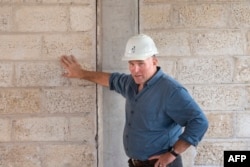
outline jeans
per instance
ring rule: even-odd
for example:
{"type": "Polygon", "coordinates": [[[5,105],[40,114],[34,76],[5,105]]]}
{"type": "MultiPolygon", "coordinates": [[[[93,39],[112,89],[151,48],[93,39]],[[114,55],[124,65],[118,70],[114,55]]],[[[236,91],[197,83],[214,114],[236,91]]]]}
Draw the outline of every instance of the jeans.
{"type": "MultiPolygon", "coordinates": [[[[183,167],[182,160],[181,156],[179,155],[172,163],[167,166],[168,167],[183,167]]],[[[134,166],[131,160],[131,159],[128,161],[129,167],[136,167],[138,166],[134,166]]],[[[145,165],[147,166],[144,165],[143,167],[154,167],[154,165],[145,165]]]]}

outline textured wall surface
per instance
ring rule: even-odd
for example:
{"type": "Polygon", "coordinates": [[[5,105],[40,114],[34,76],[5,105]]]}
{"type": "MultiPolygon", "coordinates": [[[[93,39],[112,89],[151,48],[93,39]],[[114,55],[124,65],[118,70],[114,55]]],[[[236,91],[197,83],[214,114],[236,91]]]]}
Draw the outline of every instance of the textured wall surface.
{"type": "Polygon", "coordinates": [[[97,157],[96,142],[95,138],[97,133],[96,114],[96,86],[86,81],[72,80],[65,79],[61,77],[63,70],[59,63],[59,57],[63,54],[74,54],[82,63],[86,68],[96,70],[96,2],[91,0],[0,0],[0,167],[84,167],[97,166],[97,157]]]}
{"type": "Polygon", "coordinates": [[[85,68],[93,70],[98,69],[111,72],[115,71],[127,72],[127,63],[121,61],[127,39],[132,35],[141,32],[151,35],[155,40],[160,52],[160,64],[165,71],[185,85],[206,113],[210,122],[210,127],[204,139],[197,148],[192,147],[183,155],[185,167],[215,167],[222,166],[223,150],[250,150],[250,131],[249,127],[250,111],[250,57],[250,4],[248,0],[125,0],[0,0],[0,167],[91,167],[100,166],[109,167],[114,166],[127,167],[127,158],[123,151],[122,140],[122,134],[124,122],[124,99],[117,94],[106,89],[97,89],[96,85],[83,80],[65,79],[61,77],[63,71],[58,61],[61,54],[74,54],[80,61],[85,68]],[[96,21],[96,11],[100,12],[96,21]]]}

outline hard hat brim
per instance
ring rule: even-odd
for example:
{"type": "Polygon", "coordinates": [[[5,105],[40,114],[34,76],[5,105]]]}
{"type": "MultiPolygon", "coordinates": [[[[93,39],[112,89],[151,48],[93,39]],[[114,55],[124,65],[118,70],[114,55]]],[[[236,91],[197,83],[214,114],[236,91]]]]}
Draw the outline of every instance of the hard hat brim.
{"type": "Polygon", "coordinates": [[[157,55],[158,53],[159,52],[154,52],[151,54],[149,54],[145,56],[144,54],[142,55],[138,55],[134,56],[136,55],[132,55],[126,54],[126,55],[122,57],[122,61],[126,61],[139,60],[144,60],[149,59],[147,58],[154,56],[152,55],[157,55]]]}

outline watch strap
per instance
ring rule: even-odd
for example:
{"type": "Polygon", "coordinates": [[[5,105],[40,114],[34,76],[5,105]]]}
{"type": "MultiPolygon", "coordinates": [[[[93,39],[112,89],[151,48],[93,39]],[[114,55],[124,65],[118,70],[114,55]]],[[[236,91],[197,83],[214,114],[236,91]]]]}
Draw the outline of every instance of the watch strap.
{"type": "Polygon", "coordinates": [[[174,148],[172,147],[170,151],[169,152],[176,157],[180,155],[179,154],[175,152],[174,148]]]}

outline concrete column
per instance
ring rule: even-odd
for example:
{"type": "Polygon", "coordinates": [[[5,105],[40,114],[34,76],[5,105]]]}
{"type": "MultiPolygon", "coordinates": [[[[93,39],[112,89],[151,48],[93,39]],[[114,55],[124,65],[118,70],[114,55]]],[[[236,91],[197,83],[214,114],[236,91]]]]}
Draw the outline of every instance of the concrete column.
{"type": "MultiPolygon", "coordinates": [[[[123,72],[127,71],[127,63],[120,60],[124,52],[126,43],[129,37],[137,33],[138,33],[138,1],[134,0],[102,0],[102,7],[101,14],[102,18],[101,35],[101,56],[102,68],[103,71],[114,72],[123,72]]],[[[116,166],[123,167],[127,167],[127,158],[124,152],[122,141],[122,136],[125,116],[124,101],[123,97],[116,93],[104,88],[103,91],[103,158],[103,167],[111,167],[116,166]]]]}

